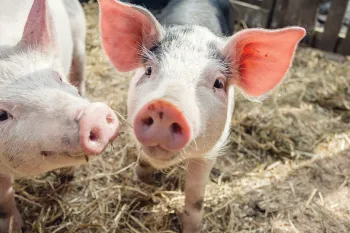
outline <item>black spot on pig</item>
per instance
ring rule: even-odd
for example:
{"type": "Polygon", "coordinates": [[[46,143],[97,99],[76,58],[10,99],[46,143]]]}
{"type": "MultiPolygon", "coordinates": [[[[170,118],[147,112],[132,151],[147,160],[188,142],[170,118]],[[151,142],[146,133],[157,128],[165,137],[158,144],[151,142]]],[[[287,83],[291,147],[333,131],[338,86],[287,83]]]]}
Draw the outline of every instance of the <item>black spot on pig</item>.
{"type": "Polygon", "coordinates": [[[184,37],[190,34],[194,34],[194,30],[193,26],[189,25],[175,25],[177,26],[173,26],[168,29],[166,34],[165,35],[162,42],[166,45],[171,42],[175,40],[179,40],[179,39],[184,37]]]}
{"type": "Polygon", "coordinates": [[[162,41],[163,46],[161,47],[167,47],[172,41],[180,39],[180,35],[178,30],[168,30],[164,37],[162,41]]]}
{"type": "Polygon", "coordinates": [[[204,201],[205,200],[201,199],[197,201],[193,204],[193,206],[196,210],[201,211],[203,207],[204,201]]]}
{"type": "Polygon", "coordinates": [[[61,139],[61,143],[66,146],[71,146],[71,141],[68,135],[64,135],[61,139]]]}
{"type": "Polygon", "coordinates": [[[183,34],[190,34],[194,33],[194,29],[193,26],[187,25],[182,26],[180,29],[179,27],[179,32],[183,34]]]}

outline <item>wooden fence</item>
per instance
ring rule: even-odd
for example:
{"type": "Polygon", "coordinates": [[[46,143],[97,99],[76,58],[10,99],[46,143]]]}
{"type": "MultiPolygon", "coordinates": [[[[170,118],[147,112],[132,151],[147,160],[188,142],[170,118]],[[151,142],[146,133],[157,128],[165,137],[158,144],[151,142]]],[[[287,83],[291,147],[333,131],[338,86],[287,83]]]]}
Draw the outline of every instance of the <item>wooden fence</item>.
{"type": "Polygon", "coordinates": [[[329,10],[327,19],[324,25],[321,27],[316,25],[319,7],[323,0],[238,0],[240,1],[230,0],[233,5],[236,9],[239,15],[238,18],[244,22],[250,27],[279,28],[281,27],[297,25],[303,27],[307,30],[307,35],[303,41],[303,43],[315,48],[331,52],[339,53],[345,55],[350,55],[350,25],[347,25],[348,29],[346,33],[340,33],[343,23],[343,19],[347,8],[348,0],[332,0],[331,6],[329,10]]]}

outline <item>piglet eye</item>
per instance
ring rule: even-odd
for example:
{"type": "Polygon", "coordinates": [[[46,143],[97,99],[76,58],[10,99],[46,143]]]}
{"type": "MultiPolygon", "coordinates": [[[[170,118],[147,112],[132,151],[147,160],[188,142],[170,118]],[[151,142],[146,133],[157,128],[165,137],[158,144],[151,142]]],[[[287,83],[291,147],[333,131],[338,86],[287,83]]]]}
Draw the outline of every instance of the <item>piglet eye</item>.
{"type": "Polygon", "coordinates": [[[214,84],[214,88],[219,89],[223,89],[225,85],[223,81],[219,79],[216,79],[214,84]]]}
{"type": "Polygon", "coordinates": [[[57,75],[57,77],[58,81],[62,83],[63,81],[62,77],[59,75],[57,75]]]}
{"type": "Polygon", "coordinates": [[[145,73],[145,75],[150,76],[152,73],[152,67],[147,67],[145,73]]]}
{"type": "Polygon", "coordinates": [[[6,111],[0,110],[0,122],[8,120],[10,116],[9,115],[6,111]]]}
{"type": "Polygon", "coordinates": [[[62,83],[63,82],[62,78],[59,73],[55,72],[54,71],[54,76],[57,81],[62,83]]]}

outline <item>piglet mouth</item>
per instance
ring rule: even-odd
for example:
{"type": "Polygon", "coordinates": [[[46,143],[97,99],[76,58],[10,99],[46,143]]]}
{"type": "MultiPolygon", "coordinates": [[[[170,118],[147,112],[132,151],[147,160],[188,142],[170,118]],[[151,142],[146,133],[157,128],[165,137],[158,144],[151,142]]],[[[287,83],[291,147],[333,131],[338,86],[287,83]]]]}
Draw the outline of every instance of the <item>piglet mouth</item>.
{"type": "Polygon", "coordinates": [[[145,154],[154,159],[163,161],[167,161],[172,160],[175,156],[176,158],[177,153],[170,151],[158,145],[154,146],[142,146],[142,149],[145,154]]]}
{"type": "Polygon", "coordinates": [[[81,160],[85,159],[86,162],[89,162],[89,156],[84,153],[76,153],[72,154],[68,152],[61,152],[45,151],[41,151],[40,154],[45,157],[49,157],[60,156],[68,157],[74,159],[81,160]]]}

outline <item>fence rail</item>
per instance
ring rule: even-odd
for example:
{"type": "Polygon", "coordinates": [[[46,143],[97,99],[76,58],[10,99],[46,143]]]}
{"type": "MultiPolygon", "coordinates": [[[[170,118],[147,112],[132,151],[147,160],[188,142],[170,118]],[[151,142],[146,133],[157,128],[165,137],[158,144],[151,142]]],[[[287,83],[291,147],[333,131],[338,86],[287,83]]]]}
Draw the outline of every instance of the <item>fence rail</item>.
{"type": "MultiPolygon", "coordinates": [[[[350,55],[350,4],[348,9],[347,7],[350,1],[350,0],[331,0],[331,5],[328,11],[327,19],[324,24],[320,24],[317,20],[320,4],[327,2],[330,0],[229,0],[236,10],[239,20],[244,22],[250,27],[274,28],[278,28],[297,25],[306,28],[307,34],[302,42],[303,43],[312,47],[327,51],[346,55],[350,55]],[[348,22],[345,27],[343,23],[344,16],[347,11],[348,22]]],[[[80,0],[80,2],[85,2],[89,0],[80,0]]],[[[169,0],[161,0],[165,3],[169,0]]]]}

